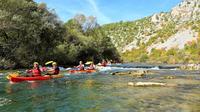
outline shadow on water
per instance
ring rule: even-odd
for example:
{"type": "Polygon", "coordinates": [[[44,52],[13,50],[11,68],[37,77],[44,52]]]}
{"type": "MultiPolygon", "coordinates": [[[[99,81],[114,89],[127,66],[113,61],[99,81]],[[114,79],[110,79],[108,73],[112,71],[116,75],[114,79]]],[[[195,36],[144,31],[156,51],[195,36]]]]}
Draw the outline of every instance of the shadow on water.
{"type": "Polygon", "coordinates": [[[167,111],[171,112],[178,111],[186,111],[184,112],[193,111],[197,112],[200,111],[200,73],[193,71],[167,70],[155,70],[154,74],[150,74],[145,77],[140,77],[140,78],[128,76],[114,76],[109,73],[114,71],[99,73],[92,75],[81,75],[73,77],[65,76],[65,78],[46,81],[34,82],[26,82],[14,84],[9,84],[2,74],[0,81],[0,106],[1,112],[5,111],[6,112],[19,111],[17,112],[26,111],[51,112],[58,111],[90,111],[94,112],[103,111],[111,111],[115,112],[128,111],[134,112],[141,111],[167,111]],[[128,86],[127,84],[129,81],[136,82],[140,81],[145,82],[160,82],[174,84],[178,85],[175,87],[136,87],[128,86]],[[173,76],[173,79],[168,79],[167,76],[173,76]]]}

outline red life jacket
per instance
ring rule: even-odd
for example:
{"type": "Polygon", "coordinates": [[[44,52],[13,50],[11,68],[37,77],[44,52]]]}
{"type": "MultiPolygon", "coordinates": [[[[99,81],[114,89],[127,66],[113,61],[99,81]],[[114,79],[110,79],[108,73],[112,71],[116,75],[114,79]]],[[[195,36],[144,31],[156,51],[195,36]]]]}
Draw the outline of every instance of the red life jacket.
{"type": "Polygon", "coordinates": [[[76,67],[80,70],[84,70],[84,65],[82,64],[76,67]]]}
{"type": "Polygon", "coordinates": [[[106,62],[102,62],[101,65],[101,66],[106,67],[107,65],[107,63],[106,62]]]}
{"type": "Polygon", "coordinates": [[[90,70],[94,70],[95,68],[95,66],[91,64],[88,69],[90,70]]]}
{"type": "Polygon", "coordinates": [[[37,69],[32,69],[31,72],[32,72],[32,76],[41,76],[41,72],[40,69],[35,68],[37,69]]]}

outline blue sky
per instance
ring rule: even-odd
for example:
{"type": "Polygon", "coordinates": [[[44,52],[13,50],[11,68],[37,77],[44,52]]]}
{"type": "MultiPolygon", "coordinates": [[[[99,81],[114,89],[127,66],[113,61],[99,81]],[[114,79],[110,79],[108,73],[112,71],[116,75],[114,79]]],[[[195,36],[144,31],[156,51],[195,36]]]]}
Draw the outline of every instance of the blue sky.
{"type": "Polygon", "coordinates": [[[181,2],[181,0],[33,0],[39,3],[46,3],[49,9],[55,9],[56,12],[60,19],[64,21],[65,22],[70,19],[74,17],[75,15],[79,13],[89,16],[91,15],[97,17],[97,19],[98,23],[103,24],[120,21],[122,20],[125,21],[130,21],[142,18],[148,16],[149,16],[155,13],[162,12],[170,11],[172,7],[176,6],[177,4],[181,2]]]}

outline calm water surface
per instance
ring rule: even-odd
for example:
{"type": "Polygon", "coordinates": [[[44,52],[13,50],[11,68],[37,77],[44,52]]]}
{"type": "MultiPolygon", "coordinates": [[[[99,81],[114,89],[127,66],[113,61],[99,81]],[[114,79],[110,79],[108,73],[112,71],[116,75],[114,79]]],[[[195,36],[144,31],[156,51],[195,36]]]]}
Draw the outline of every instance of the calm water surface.
{"type": "Polygon", "coordinates": [[[77,112],[81,111],[86,112],[135,112],[141,111],[148,112],[166,112],[200,112],[200,71],[191,71],[169,70],[155,70],[154,74],[150,74],[143,78],[139,78],[128,76],[114,76],[110,73],[118,70],[122,70],[122,68],[117,69],[116,67],[131,67],[131,65],[116,65],[115,69],[98,73],[91,75],[65,76],[65,78],[46,81],[34,82],[26,82],[15,84],[11,84],[5,79],[5,75],[11,71],[4,71],[2,74],[0,71],[0,112],[32,112],[30,111],[39,112],[77,112]],[[162,82],[172,84],[177,84],[177,87],[135,87],[127,86],[128,81],[136,82],[141,81],[145,81],[162,82]],[[175,76],[175,79],[166,79],[167,76],[175,76]]]}

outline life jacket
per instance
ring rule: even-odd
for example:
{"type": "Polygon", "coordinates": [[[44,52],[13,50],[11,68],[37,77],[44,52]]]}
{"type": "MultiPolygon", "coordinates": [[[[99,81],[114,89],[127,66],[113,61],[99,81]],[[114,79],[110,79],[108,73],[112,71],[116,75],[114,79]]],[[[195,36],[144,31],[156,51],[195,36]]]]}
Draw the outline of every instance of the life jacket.
{"type": "Polygon", "coordinates": [[[40,69],[34,68],[36,69],[33,69],[31,70],[32,74],[32,76],[41,76],[41,72],[40,69]]]}
{"type": "Polygon", "coordinates": [[[54,73],[52,74],[56,75],[59,74],[60,70],[59,67],[57,67],[54,69],[54,73]]]}
{"type": "Polygon", "coordinates": [[[104,62],[100,64],[102,65],[100,66],[106,67],[108,65],[106,64],[108,63],[104,62]]]}
{"type": "Polygon", "coordinates": [[[88,69],[90,70],[94,70],[95,68],[95,66],[91,64],[88,69]]]}
{"type": "Polygon", "coordinates": [[[77,65],[78,70],[84,70],[84,65],[82,64],[78,66],[77,65]]]}

